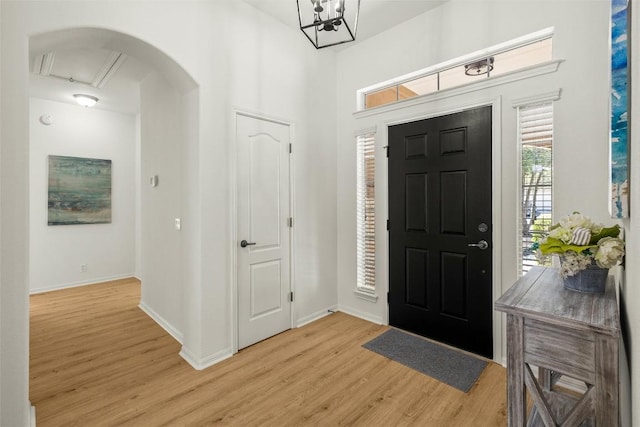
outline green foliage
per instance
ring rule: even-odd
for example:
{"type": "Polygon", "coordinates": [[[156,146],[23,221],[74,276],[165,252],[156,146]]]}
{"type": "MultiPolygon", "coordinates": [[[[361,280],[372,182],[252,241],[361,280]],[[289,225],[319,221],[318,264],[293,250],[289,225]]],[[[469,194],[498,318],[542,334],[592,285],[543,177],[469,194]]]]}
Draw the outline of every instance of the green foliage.
{"type": "Polygon", "coordinates": [[[577,253],[581,253],[592,248],[597,247],[597,245],[577,245],[567,244],[560,240],[554,238],[548,237],[542,242],[540,242],[539,247],[543,254],[557,254],[564,253],[568,251],[573,251],[577,253]]]}
{"type": "Polygon", "coordinates": [[[590,240],[590,245],[595,245],[601,239],[605,237],[614,237],[614,238],[618,237],[620,233],[620,229],[619,225],[615,225],[611,227],[605,227],[598,233],[592,236],[590,240]]]}
{"type": "Polygon", "coordinates": [[[551,168],[552,162],[552,151],[547,148],[523,145],[522,150],[522,171],[525,176],[530,176],[533,172],[534,166],[541,166],[545,168],[551,168]]]}
{"type": "MultiPolygon", "coordinates": [[[[530,229],[532,235],[531,240],[533,242],[538,242],[542,239],[552,223],[551,214],[540,214],[535,220],[531,226],[530,229]]],[[[536,246],[535,251],[539,248],[536,246]]]]}
{"type": "MultiPolygon", "coordinates": [[[[597,248],[598,241],[605,237],[618,237],[620,230],[619,225],[613,225],[615,226],[602,228],[600,232],[592,236],[588,245],[581,245],[565,244],[561,239],[552,238],[547,236],[545,240],[539,243],[539,248],[543,254],[557,254],[564,253],[568,251],[572,251],[578,253],[591,254],[590,249],[597,248]]],[[[558,223],[549,229],[552,230],[559,227],[558,223]]]]}

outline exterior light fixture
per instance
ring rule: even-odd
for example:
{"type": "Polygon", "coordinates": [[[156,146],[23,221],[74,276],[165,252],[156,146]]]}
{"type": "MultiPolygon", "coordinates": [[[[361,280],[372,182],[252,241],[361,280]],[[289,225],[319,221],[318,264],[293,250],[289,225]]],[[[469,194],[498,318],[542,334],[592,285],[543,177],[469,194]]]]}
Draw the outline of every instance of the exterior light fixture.
{"type": "Polygon", "coordinates": [[[494,57],[489,57],[465,65],[465,75],[472,76],[476,76],[485,74],[489,74],[494,68],[494,57]]]}
{"type": "Polygon", "coordinates": [[[335,45],[355,41],[360,5],[360,0],[297,0],[298,14],[299,18],[300,28],[312,44],[318,49],[335,45]]]}
{"type": "Polygon", "coordinates": [[[90,95],[82,94],[74,94],[73,96],[78,104],[85,107],[92,107],[97,103],[99,99],[96,97],[90,95]]]}

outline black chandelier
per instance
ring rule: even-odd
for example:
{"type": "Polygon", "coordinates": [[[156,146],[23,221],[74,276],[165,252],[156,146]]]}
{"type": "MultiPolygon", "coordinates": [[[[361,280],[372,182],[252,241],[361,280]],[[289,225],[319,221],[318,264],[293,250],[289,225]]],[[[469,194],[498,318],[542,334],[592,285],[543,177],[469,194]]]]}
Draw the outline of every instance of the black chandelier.
{"type": "Polygon", "coordinates": [[[354,41],[356,34],[360,4],[360,0],[297,0],[298,13],[300,26],[301,29],[306,36],[317,49],[354,41]]]}

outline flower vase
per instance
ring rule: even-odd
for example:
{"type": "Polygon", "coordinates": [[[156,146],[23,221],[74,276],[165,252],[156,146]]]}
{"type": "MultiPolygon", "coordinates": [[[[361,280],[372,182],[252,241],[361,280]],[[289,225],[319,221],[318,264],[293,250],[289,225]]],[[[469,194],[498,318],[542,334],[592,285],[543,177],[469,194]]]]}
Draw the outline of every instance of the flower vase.
{"type": "Polygon", "coordinates": [[[579,271],[573,276],[568,276],[563,278],[564,288],[569,290],[587,293],[604,293],[606,288],[608,273],[609,269],[600,267],[593,261],[587,268],[579,271]]]}

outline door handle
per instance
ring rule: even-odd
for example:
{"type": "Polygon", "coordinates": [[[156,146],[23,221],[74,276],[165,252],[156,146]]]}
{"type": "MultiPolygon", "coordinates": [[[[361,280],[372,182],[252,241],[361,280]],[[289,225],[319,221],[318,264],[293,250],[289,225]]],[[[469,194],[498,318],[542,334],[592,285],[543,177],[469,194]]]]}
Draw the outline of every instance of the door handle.
{"type": "Polygon", "coordinates": [[[487,241],[483,240],[481,240],[477,243],[469,243],[468,246],[471,247],[476,247],[480,249],[481,250],[485,250],[487,249],[489,245],[487,241]]]}
{"type": "Polygon", "coordinates": [[[240,244],[240,246],[244,248],[245,247],[252,245],[256,245],[256,243],[254,242],[247,242],[247,240],[242,240],[240,244]]]}

